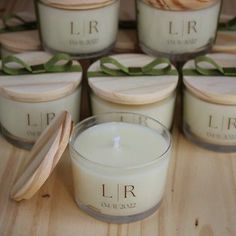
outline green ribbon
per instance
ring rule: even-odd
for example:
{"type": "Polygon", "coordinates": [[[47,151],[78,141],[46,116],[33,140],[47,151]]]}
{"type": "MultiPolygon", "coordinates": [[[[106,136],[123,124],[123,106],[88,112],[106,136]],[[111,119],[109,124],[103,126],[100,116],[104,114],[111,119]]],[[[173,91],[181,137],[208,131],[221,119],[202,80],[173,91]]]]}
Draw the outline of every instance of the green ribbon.
{"type": "Polygon", "coordinates": [[[35,21],[28,22],[23,19],[23,18],[16,14],[9,14],[11,15],[6,15],[2,17],[2,21],[4,26],[5,27],[0,29],[0,33],[15,32],[28,30],[32,30],[37,29],[37,22],[35,21]],[[18,20],[19,22],[19,24],[15,25],[11,25],[10,22],[13,20],[18,20]]]}
{"type": "Polygon", "coordinates": [[[148,64],[143,66],[144,67],[127,67],[119,62],[119,61],[111,57],[104,57],[100,59],[100,67],[101,71],[92,71],[88,72],[88,77],[105,77],[110,76],[114,77],[119,76],[151,76],[172,75],[178,75],[177,70],[173,69],[172,68],[170,60],[166,58],[158,58],[153,60],[153,61],[148,64]],[[108,66],[112,64],[112,68],[108,66]],[[159,66],[158,68],[156,67],[159,66]]]}
{"type": "Polygon", "coordinates": [[[195,66],[195,68],[193,69],[183,69],[183,75],[196,76],[227,76],[232,77],[236,76],[236,67],[225,67],[227,68],[222,67],[218,64],[211,58],[206,56],[199,56],[194,60],[195,66]],[[207,63],[212,67],[210,68],[206,68],[201,66],[201,63],[207,63]]]}
{"type": "MultiPolygon", "coordinates": [[[[127,67],[119,62],[119,61],[111,57],[104,57],[100,59],[100,71],[92,71],[88,72],[88,77],[104,77],[141,76],[155,76],[174,75],[178,75],[178,71],[172,68],[170,60],[166,58],[157,58],[148,64],[141,67],[127,67]]],[[[194,76],[236,76],[236,67],[229,67],[225,68],[216,63],[212,58],[205,56],[200,56],[194,59],[195,68],[191,69],[182,69],[183,75],[194,76]],[[208,63],[210,66],[210,68],[203,67],[201,63],[208,63]]]]}
{"type": "Polygon", "coordinates": [[[73,65],[73,60],[69,55],[61,53],[54,56],[45,63],[44,64],[34,65],[31,66],[26,63],[22,60],[16,56],[12,55],[7,56],[2,59],[2,68],[0,72],[1,75],[16,75],[33,74],[52,73],[73,72],[81,72],[82,70],[81,66],[79,65],[73,65]],[[21,68],[15,68],[11,67],[7,64],[14,63],[18,64],[21,68]],[[65,62],[62,64],[57,64],[60,62],[65,62]]]}
{"type": "Polygon", "coordinates": [[[223,22],[218,24],[218,30],[223,31],[236,31],[236,17],[234,17],[234,18],[230,20],[227,22],[223,22]]]}

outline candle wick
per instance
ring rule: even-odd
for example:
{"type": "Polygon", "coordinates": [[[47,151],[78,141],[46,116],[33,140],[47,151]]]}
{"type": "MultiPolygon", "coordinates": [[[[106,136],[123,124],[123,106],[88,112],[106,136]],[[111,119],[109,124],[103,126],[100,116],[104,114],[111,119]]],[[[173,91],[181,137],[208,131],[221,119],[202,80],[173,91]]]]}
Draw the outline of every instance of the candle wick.
{"type": "Polygon", "coordinates": [[[115,149],[119,149],[120,148],[120,144],[121,138],[120,136],[116,136],[116,138],[115,136],[113,142],[113,146],[115,149]]]}

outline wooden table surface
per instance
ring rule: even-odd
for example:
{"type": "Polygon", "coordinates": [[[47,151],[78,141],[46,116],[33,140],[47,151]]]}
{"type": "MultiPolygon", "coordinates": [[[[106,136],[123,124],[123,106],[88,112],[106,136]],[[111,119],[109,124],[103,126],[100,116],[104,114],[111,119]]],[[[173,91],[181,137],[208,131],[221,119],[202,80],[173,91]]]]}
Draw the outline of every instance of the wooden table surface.
{"type": "MultiPolygon", "coordinates": [[[[81,211],[73,200],[73,188],[69,155],[67,150],[53,173],[46,183],[34,197],[30,200],[19,203],[10,200],[9,193],[13,183],[27,162],[27,151],[15,148],[0,136],[0,236],[68,236],[174,236],[236,236],[236,153],[230,154],[222,154],[209,151],[199,148],[185,139],[177,127],[178,119],[175,119],[176,127],[173,132],[174,142],[174,148],[168,178],[165,197],[162,206],[155,214],[143,221],[129,224],[120,225],[103,223],[92,218],[81,211]]],[[[28,0],[0,0],[0,12],[14,12],[33,9],[33,4],[28,0]]],[[[236,14],[236,0],[224,0],[223,12],[229,14],[236,14]]]]}

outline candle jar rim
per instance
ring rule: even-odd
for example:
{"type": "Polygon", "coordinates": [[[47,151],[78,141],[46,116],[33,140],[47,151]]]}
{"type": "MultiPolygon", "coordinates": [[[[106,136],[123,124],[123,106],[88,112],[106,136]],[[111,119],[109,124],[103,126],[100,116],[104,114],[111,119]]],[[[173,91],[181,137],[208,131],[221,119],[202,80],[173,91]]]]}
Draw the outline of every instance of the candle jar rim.
{"type": "MultiPolygon", "coordinates": [[[[168,158],[168,155],[165,155],[171,150],[172,144],[172,138],[171,134],[167,128],[161,123],[158,120],[146,115],[130,112],[108,112],[100,114],[92,116],[91,116],[76,124],[72,132],[69,142],[70,149],[84,161],[98,167],[104,168],[108,168],[114,170],[134,170],[150,166],[161,160],[168,158]],[[104,117],[113,116],[111,115],[116,115],[117,117],[121,117],[127,115],[131,116],[142,117],[151,121],[158,125],[161,129],[159,133],[159,134],[163,136],[165,135],[165,137],[164,137],[167,142],[167,146],[161,154],[152,160],[145,162],[147,163],[138,164],[131,166],[126,167],[122,166],[118,166],[118,167],[110,165],[103,164],[89,159],[87,158],[74,148],[74,142],[78,136],[78,132],[80,127],[81,129],[84,125],[84,129],[79,133],[81,133],[87,129],[96,125],[103,124],[109,122],[123,122],[129,124],[139,124],[143,126],[151,129],[154,130],[154,129],[147,125],[145,125],[141,123],[129,122],[124,120],[120,121],[114,120],[107,121],[103,121],[99,123],[95,123],[96,119],[104,117]],[[89,125],[89,122],[93,122],[91,123],[89,125]]],[[[73,155],[70,155],[73,160],[78,161],[77,158],[74,158],[73,155]]]]}
{"type": "Polygon", "coordinates": [[[212,2],[212,4],[205,7],[194,9],[179,9],[181,10],[175,9],[168,9],[155,7],[149,4],[146,1],[142,0],[138,0],[144,3],[146,5],[150,7],[161,11],[172,12],[194,12],[199,11],[210,8],[220,3],[221,2],[222,4],[222,0],[215,0],[213,4],[212,2]]]}

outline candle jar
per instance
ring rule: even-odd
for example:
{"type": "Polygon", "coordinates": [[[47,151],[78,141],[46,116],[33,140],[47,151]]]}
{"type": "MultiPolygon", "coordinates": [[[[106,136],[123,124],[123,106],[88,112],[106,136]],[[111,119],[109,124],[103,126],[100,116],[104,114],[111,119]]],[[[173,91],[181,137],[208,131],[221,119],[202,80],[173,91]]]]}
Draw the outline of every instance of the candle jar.
{"type": "Polygon", "coordinates": [[[221,0],[198,1],[196,0],[182,2],[180,1],[168,1],[168,2],[156,0],[137,0],[137,9],[138,13],[137,17],[138,23],[138,34],[140,47],[146,53],[157,56],[162,55],[166,56],[176,61],[184,61],[197,55],[204,53],[210,49],[215,39],[217,28],[218,18],[221,6],[221,0]]]}
{"type": "MultiPolygon", "coordinates": [[[[74,122],[78,122],[80,113],[80,104],[81,88],[80,84],[81,80],[82,72],[66,72],[54,73],[50,73],[16,75],[0,75],[0,118],[2,133],[10,142],[20,147],[29,149],[34,143],[42,132],[58,113],[64,110],[70,111],[74,122]]],[[[44,63],[52,56],[44,52],[33,52],[31,53],[26,53],[18,54],[17,57],[32,65],[36,65],[44,63]]],[[[73,61],[74,65],[79,63],[73,61]]]]}
{"type": "MultiPolygon", "coordinates": [[[[88,71],[88,82],[91,89],[90,97],[92,113],[95,115],[106,112],[115,112],[119,111],[141,113],[152,117],[158,120],[168,128],[171,128],[175,104],[176,91],[175,92],[178,81],[178,76],[177,72],[172,66],[171,68],[172,72],[176,72],[168,76],[169,71],[163,72],[161,75],[158,70],[156,75],[152,75],[148,72],[140,75],[136,74],[113,75],[105,74],[104,75],[96,74],[96,71],[101,71],[100,60],[91,65],[88,71]]],[[[121,54],[112,56],[110,57],[126,67],[135,70],[135,68],[140,68],[154,61],[155,58],[142,54],[121,54]]],[[[112,64],[108,66],[112,68],[112,64]]]]}
{"type": "Polygon", "coordinates": [[[118,26],[119,12],[119,0],[92,0],[88,1],[80,0],[75,1],[73,0],[40,0],[36,1],[41,39],[44,48],[51,52],[63,52],[68,53],[78,58],[85,58],[96,57],[105,54],[111,50],[115,43],[118,26]]]}
{"type": "MultiPolygon", "coordinates": [[[[225,152],[229,152],[236,151],[236,83],[235,79],[232,75],[215,75],[209,76],[197,75],[193,76],[189,75],[184,75],[184,81],[185,87],[184,92],[183,115],[183,129],[185,136],[193,142],[203,147],[214,151],[225,152]]],[[[228,54],[213,54],[209,57],[214,59],[217,63],[226,67],[235,67],[235,62],[236,56],[228,54]]],[[[185,65],[184,70],[195,67],[192,60],[185,65]]],[[[209,68],[208,64],[204,64],[205,68],[209,68]]]]}
{"type": "Polygon", "coordinates": [[[168,130],[157,121],[149,117],[133,113],[108,113],[88,118],[77,125],[74,129],[70,143],[70,150],[72,165],[74,185],[75,199],[80,208],[92,216],[100,220],[116,223],[127,223],[133,221],[140,220],[154,213],[159,207],[163,197],[171,151],[171,138],[168,130]]]}

